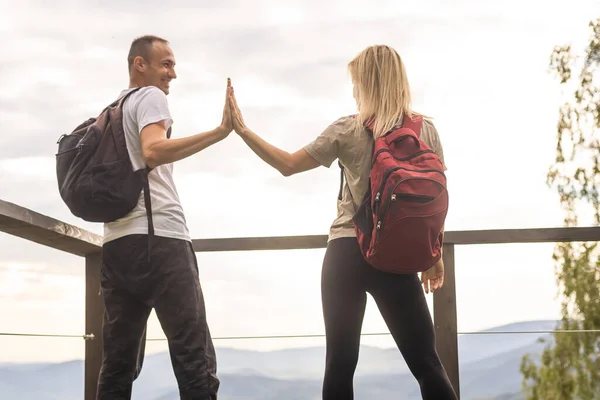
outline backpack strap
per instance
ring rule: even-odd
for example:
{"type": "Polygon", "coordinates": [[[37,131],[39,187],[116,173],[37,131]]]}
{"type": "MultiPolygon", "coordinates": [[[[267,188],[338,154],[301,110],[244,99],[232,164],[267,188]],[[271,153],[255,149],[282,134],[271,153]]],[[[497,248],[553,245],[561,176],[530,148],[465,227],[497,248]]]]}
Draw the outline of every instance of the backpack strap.
{"type": "Polygon", "coordinates": [[[340,168],[340,185],[338,197],[338,200],[342,200],[343,189],[344,177],[344,168],[340,161],[338,159],[338,164],[340,168]]]}
{"type": "Polygon", "coordinates": [[[420,138],[421,131],[423,119],[422,117],[418,115],[414,115],[412,118],[405,115],[403,118],[402,124],[402,128],[406,128],[410,129],[420,138]]]}
{"type": "Polygon", "coordinates": [[[149,174],[152,169],[147,166],[142,173],[143,177],[143,181],[144,187],[143,186],[145,209],[146,209],[148,226],[148,255],[147,253],[148,262],[150,262],[150,258],[151,250],[153,245],[154,237],[154,227],[153,222],[151,202],[149,182],[149,174]]]}

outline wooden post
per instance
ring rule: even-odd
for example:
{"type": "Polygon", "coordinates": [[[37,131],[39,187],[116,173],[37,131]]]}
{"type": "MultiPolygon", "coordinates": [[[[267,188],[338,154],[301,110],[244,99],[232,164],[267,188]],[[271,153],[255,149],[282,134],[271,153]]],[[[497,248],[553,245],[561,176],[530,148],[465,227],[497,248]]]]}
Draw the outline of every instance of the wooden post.
{"type": "Polygon", "coordinates": [[[434,320],[436,335],[436,347],[442,363],[446,370],[457,395],[460,400],[458,348],[457,321],[456,291],[455,280],[455,265],[454,244],[444,244],[443,253],[443,257],[445,269],[444,284],[442,289],[434,292],[434,320]]]}
{"type": "Polygon", "coordinates": [[[84,388],[85,394],[84,400],[95,400],[99,373],[102,360],[102,325],[104,309],[104,305],[100,292],[101,254],[98,252],[86,255],[86,282],[85,305],[85,333],[88,335],[93,335],[93,339],[87,339],[85,342],[85,384],[84,388]]]}

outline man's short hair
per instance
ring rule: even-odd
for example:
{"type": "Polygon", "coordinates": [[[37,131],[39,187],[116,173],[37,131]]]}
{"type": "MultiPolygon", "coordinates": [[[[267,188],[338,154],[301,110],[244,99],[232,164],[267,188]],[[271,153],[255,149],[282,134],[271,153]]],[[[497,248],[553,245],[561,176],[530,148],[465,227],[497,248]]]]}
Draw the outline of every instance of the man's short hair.
{"type": "Polygon", "coordinates": [[[141,37],[134,39],[131,45],[128,57],[128,67],[130,72],[133,65],[134,59],[139,56],[140,56],[146,60],[149,61],[153,43],[158,41],[166,44],[170,44],[167,40],[157,36],[151,35],[146,35],[141,37]]]}

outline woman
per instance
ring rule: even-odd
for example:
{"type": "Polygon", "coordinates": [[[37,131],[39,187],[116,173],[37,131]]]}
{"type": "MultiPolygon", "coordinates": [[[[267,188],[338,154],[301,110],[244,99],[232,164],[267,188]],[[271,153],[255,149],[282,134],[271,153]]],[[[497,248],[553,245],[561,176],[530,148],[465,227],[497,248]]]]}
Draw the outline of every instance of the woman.
{"type": "MultiPolygon", "coordinates": [[[[345,177],[342,195],[337,203],[338,215],[331,227],[322,270],[322,298],[326,335],[326,365],[323,389],[323,400],[353,400],[353,377],[358,361],[361,329],[366,303],[366,292],[370,293],[375,300],[384,319],[409,368],[419,383],[423,399],[430,400],[457,399],[456,395],[440,362],[435,346],[434,328],[421,285],[422,282],[427,293],[442,287],[444,270],[442,261],[423,273],[420,282],[417,274],[405,275],[386,273],[373,268],[365,261],[356,239],[352,218],[367,191],[373,146],[373,137],[377,138],[402,121],[403,116],[412,116],[410,91],[403,62],[395,50],[387,46],[372,46],[361,52],[348,65],[354,86],[354,96],[357,103],[358,115],[354,117],[342,117],[328,127],[311,143],[292,155],[266,142],[248,128],[245,124],[232,91],[231,97],[232,117],[234,129],[257,155],[284,175],[288,176],[322,166],[329,167],[337,158],[344,169],[345,177]],[[364,128],[367,121],[371,123],[373,136],[364,128]]],[[[443,164],[443,152],[436,129],[431,122],[425,119],[422,126],[421,138],[439,157],[443,164]]]]}

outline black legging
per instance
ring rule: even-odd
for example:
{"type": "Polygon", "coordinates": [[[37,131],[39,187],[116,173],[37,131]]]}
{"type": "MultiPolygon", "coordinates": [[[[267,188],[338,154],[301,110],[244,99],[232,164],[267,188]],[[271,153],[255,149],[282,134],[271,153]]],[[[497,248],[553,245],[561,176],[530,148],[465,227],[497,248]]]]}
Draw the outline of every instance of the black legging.
{"type": "Polygon", "coordinates": [[[410,370],[417,380],[424,400],[453,400],[457,398],[435,349],[435,338],[433,324],[421,285],[417,275],[401,275],[382,272],[370,266],[363,258],[356,238],[338,238],[330,241],[327,247],[322,269],[322,297],[326,334],[326,365],[323,389],[323,400],[353,400],[353,378],[358,360],[361,328],[365,310],[367,291],[374,298],[385,321],[410,370]]]}

